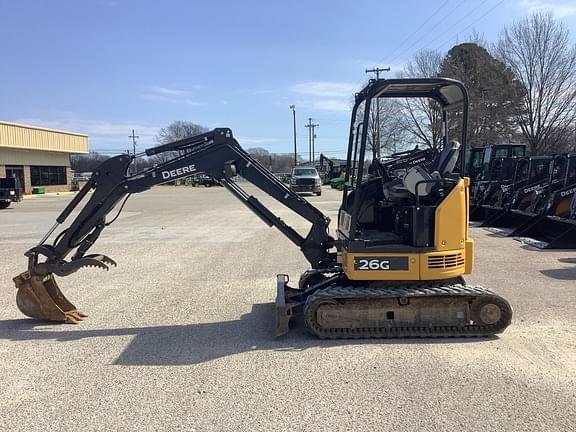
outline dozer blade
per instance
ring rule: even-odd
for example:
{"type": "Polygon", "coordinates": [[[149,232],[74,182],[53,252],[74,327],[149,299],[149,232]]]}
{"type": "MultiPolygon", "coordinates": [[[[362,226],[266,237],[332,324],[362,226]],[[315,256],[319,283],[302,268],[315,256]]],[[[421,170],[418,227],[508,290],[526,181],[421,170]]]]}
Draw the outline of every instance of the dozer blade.
{"type": "Polygon", "coordinates": [[[288,333],[290,329],[289,324],[295,313],[301,304],[302,303],[294,300],[302,291],[289,287],[287,284],[290,278],[285,274],[277,274],[277,294],[275,304],[275,322],[274,337],[278,338],[288,333]]]}
{"type": "Polygon", "coordinates": [[[77,310],[75,306],[65,297],[59,288],[52,274],[44,276],[32,275],[28,270],[13,279],[17,288],[16,302],[19,309],[23,314],[32,318],[53,321],[57,321],[76,324],[83,320],[87,315],[77,310]]]}

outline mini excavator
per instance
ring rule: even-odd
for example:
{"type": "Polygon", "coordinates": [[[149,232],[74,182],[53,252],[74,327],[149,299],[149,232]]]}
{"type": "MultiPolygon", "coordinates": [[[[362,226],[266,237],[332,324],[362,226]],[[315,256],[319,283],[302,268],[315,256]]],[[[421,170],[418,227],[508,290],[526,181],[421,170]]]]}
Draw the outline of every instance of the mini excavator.
{"type": "Polygon", "coordinates": [[[306,200],[298,196],[240,147],[229,129],[223,128],[146,150],[148,156],[167,152],[174,157],[165,162],[137,173],[128,174],[134,157],[121,155],[108,159],[97,168],[88,182],[69,203],[40,243],[26,252],[29,269],[14,278],[17,289],[17,305],[26,316],[45,320],[77,323],[86,317],[60,291],[55,278],[67,276],[84,267],[92,266],[106,269],[117,264],[111,258],[100,254],[87,254],[105,227],[115,220],[106,221],[106,217],[118,204],[120,213],[128,197],[157,185],[202,172],[213,177],[270,226],[274,226],[300,248],[312,268],[302,273],[297,287],[288,285],[288,275],[277,275],[275,336],[288,333],[292,317],[301,316],[307,328],[320,338],[343,339],[349,338],[442,337],[488,336],[502,332],[511,323],[512,309],[505,299],[488,289],[466,284],[462,276],[472,272],[474,243],[468,236],[469,179],[464,176],[465,157],[458,157],[465,154],[468,111],[468,96],[463,84],[450,78],[373,80],[356,95],[351,119],[346,172],[336,238],[329,234],[330,219],[306,200]],[[403,177],[395,177],[377,161],[372,162],[371,177],[365,159],[371,113],[378,98],[426,98],[438,104],[442,112],[443,148],[432,161],[410,167],[403,177]],[[233,181],[239,175],[311,223],[310,230],[305,238],[233,181]],[[461,142],[449,139],[448,113],[456,110],[461,132],[461,142]],[[85,197],[86,202],[70,225],[49,240],[85,197]]]}

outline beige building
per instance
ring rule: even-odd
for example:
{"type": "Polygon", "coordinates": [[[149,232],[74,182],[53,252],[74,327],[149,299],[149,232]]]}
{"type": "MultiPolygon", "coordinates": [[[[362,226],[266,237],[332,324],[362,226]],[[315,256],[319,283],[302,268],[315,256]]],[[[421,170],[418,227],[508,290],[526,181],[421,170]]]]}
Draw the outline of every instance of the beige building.
{"type": "Polygon", "coordinates": [[[0,177],[17,177],[24,188],[24,193],[30,194],[35,187],[41,187],[47,192],[54,192],[69,191],[71,187],[72,175],[70,159],[70,154],[88,154],[88,139],[87,135],[7,122],[0,122],[0,177]]]}

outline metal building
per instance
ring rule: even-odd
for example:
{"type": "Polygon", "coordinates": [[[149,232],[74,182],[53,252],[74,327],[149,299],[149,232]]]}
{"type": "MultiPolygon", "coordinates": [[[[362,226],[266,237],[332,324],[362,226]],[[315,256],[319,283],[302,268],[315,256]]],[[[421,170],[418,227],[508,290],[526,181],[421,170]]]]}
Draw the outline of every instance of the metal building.
{"type": "Polygon", "coordinates": [[[88,154],[88,136],[83,134],[62,131],[27,125],[4,122],[0,122],[0,177],[17,177],[24,188],[24,193],[31,193],[34,187],[41,187],[47,192],[54,192],[69,191],[71,187],[72,175],[70,159],[70,154],[88,154]]]}

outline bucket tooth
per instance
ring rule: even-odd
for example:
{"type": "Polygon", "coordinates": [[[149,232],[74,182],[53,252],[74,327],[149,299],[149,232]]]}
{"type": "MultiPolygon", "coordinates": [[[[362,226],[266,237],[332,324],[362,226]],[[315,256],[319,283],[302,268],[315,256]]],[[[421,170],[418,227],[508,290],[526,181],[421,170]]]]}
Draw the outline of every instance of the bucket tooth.
{"type": "Polygon", "coordinates": [[[27,271],[13,278],[17,289],[16,300],[18,308],[24,315],[38,319],[71,323],[77,323],[87,316],[78,310],[63,294],[59,288],[52,274],[45,276],[34,275],[27,271]]]}

